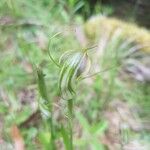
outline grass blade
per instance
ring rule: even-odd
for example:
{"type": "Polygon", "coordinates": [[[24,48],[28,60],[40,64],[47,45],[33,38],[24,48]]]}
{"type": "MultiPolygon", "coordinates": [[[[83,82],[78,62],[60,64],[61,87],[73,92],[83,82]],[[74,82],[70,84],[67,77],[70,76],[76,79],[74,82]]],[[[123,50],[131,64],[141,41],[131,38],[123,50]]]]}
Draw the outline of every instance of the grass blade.
{"type": "Polygon", "coordinates": [[[66,150],[70,150],[70,146],[69,141],[70,141],[68,133],[62,125],[61,129],[61,133],[63,140],[66,150]]]}

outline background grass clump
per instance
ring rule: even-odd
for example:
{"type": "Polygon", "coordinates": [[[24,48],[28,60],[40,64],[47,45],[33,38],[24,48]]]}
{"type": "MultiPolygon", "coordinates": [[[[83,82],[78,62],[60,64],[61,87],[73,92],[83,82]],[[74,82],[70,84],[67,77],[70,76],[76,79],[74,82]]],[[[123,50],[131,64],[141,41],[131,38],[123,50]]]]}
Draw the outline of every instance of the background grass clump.
{"type": "Polygon", "coordinates": [[[145,51],[149,53],[150,49],[149,48],[150,35],[149,30],[147,30],[132,23],[127,23],[115,18],[110,18],[102,16],[98,16],[91,18],[85,25],[85,31],[88,37],[94,39],[98,38],[103,35],[107,33],[104,32],[108,32],[109,35],[110,33],[110,37],[114,32],[114,31],[118,29],[122,30],[122,37],[124,38],[133,39],[133,42],[138,45],[141,45],[143,51],[145,51]]]}

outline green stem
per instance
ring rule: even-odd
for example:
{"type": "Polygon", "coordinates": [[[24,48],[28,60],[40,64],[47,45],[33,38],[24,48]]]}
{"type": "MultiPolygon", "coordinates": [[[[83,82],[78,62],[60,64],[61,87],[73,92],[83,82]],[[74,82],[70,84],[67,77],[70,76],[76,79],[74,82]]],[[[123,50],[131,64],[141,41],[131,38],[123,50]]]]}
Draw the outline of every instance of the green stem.
{"type": "Polygon", "coordinates": [[[51,116],[48,121],[49,121],[50,125],[51,141],[50,144],[51,146],[51,150],[56,150],[55,143],[55,137],[54,132],[54,128],[53,121],[52,114],[51,112],[51,116]]]}
{"type": "Polygon", "coordinates": [[[70,140],[70,150],[73,150],[73,99],[69,99],[68,102],[68,124],[69,128],[70,140]]]}
{"type": "MultiPolygon", "coordinates": [[[[48,97],[47,88],[45,82],[43,71],[39,68],[35,68],[37,69],[38,81],[39,92],[42,98],[43,102],[42,102],[45,107],[41,106],[42,107],[44,108],[42,109],[47,108],[50,114],[50,116],[49,116],[47,121],[48,123],[49,125],[50,123],[50,131],[51,135],[50,144],[50,150],[54,150],[56,149],[55,144],[55,138],[54,134],[55,130],[54,132],[53,118],[52,107],[52,103],[49,99],[48,97]]],[[[39,101],[39,105],[41,104],[39,101]]]]}

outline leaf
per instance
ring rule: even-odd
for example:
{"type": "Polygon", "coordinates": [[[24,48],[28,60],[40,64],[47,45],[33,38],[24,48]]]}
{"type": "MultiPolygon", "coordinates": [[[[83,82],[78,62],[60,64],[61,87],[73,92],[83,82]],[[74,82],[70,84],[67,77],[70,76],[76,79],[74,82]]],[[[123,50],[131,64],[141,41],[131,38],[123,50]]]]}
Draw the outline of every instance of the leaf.
{"type": "Polygon", "coordinates": [[[70,150],[70,145],[69,142],[70,144],[69,140],[70,142],[69,133],[66,131],[68,130],[64,130],[66,129],[62,126],[61,127],[61,135],[62,135],[65,146],[66,150],[70,150]]]}
{"type": "Polygon", "coordinates": [[[98,134],[103,134],[105,130],[106,130],[108,125],[106,121],[102,121],[96,124],[92,125],[91,129],[91,133],[94,134],[100,135],[98,134]]]}
{"type": "Polygon", "coordinates": [[[43,147],[44,147],[45,150],[50,150],[51,148],[50,144],[51,134],[48,132],[43,132],[39,133],[39,134],[38,138],[40,142],[41,142],[43,147]]]}
{"type": "Polygon", "coordinates": [[[105,150],[104,146],[100,141],[99,142],[97,138],[94,138],[92,141],[93,145],[92,143],[92,150],[105,150]]]}
{"type": "Polygon", "coordinates": [[[76,113],[76,116],[83,128],[88,132],[90,131],[90,126],[88,122],[84,116],[80,113],[76,113]]]}
{"type": "Polygon", "coordinates": [[[77,6],[74,6],[73,14],[74,13],[76,13],[79,9],[83,7],[85,3],[83,1],[79,1],[76,5],[77,6]]]}

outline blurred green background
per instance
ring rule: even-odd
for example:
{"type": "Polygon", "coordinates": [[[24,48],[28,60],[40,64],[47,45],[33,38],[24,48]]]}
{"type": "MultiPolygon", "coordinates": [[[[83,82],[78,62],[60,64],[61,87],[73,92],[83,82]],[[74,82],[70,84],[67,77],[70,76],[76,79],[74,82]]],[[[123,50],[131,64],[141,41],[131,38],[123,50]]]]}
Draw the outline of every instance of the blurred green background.
{"type": "Polygon", "coordinates": [[[77,94],[74,104],[74,125],[73,129],[74,141],[74,149],[81,150],[148,150],[150,138],[150,46],[150,4],[149,0],[85,0],[5,0],[1,0],[0,3],[0,150],[12,150],[17,149],[17,144],[23,145],[21,149],[34,150],[48,150],[49,140],[51,134],[45,126],[44,117],[40,115],[38,104],[40,97],[37,82],[36,66],[40,66],[44,73],[49,99],[53,102],[54,116],[57,131],[55,136],[56,140],[57,149],[62,150],[65,148],[60,131],[60,125],[66,121],[66,102],[61,99],[58,87],[59,70],[50,59],[48,53],[48,43],[50,38],[57,32],[61,32],[62,36],[53,39],[53,43],[54,47],[51,47],[52,54],[56,60],[66,51],[71,50],[78,50],[96,45],[96,48],[92,49],[89,54],[92,61],[91,69],[89,75],[101,70],[101,73],[81,81],[77,86],[76,90],[77,94]]]}

